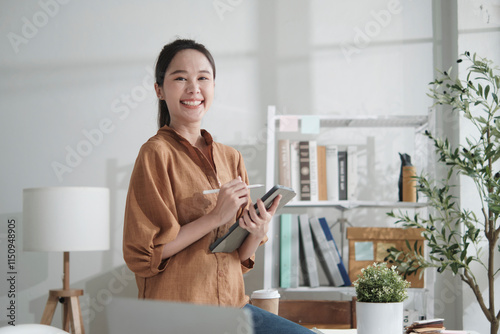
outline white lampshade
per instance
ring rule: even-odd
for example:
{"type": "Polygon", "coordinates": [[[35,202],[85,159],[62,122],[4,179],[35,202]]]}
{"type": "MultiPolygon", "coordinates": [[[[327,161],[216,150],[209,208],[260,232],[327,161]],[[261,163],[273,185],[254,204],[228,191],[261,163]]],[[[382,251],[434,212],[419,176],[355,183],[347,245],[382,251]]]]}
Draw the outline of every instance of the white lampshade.
{"type": "Polygon", "coordinates": [[[109,189],[105,188],[85,187],[49,187],[45,188],[23,189],[23,219],[24,251],[57,251],[61,252],[109,250],[109,203],[109,189]]]}

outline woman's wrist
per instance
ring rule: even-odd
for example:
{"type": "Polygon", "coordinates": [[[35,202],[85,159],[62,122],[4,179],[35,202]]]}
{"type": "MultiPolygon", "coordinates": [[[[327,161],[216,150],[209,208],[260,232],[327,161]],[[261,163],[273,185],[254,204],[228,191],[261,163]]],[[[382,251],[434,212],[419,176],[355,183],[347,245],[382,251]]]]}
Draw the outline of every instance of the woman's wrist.
{"type": "Polygon", "coordinates": [[[248,237],[246,238],[251,237],[249,238],[255,239],[255,240],[260,242],[266,235],[268,233],[249,233],[248,237]]]}
{"type": "Polygon", "coordinates": [[[207,214],[206,214],[205,218],[208,220],[208,224],[210,225],[212,229],[214,229],[224,224],[223,222],[222,224],[223,219],[221,215],[214,210],[212,210],[212,211],[207,214]]]}

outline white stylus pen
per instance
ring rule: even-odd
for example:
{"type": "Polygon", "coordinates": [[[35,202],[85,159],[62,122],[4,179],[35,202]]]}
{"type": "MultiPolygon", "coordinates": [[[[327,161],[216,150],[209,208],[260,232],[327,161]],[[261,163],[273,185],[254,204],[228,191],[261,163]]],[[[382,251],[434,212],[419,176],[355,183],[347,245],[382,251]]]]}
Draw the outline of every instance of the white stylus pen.
{"type": "MultiPolygon", "coordinates": [[[[204,194],[208,194],[217,193],[221,190],[219,189],[212,189],[208,190],[204,190],[203,193],[204,194]]],[[[262,187],[265,185],[259,184],[256,184],[252,185],[248,185],[247,188],[250,189],[255,188],[262,187]]]]}

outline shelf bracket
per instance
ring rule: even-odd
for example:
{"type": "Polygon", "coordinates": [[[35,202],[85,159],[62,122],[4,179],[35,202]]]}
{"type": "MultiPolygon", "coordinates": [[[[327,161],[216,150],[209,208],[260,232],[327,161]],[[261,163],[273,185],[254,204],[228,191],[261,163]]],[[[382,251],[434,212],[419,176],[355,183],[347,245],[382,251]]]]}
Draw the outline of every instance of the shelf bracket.
{"type": "Polygon", "coordinates": [[[352,227],[352,225],[344,216],[344,212],[342,209],[341,214],[341,215],[333,225],[332,228],[336,226],[338,224],[340,225],[341,245],[341,251],[340,249],[342,259],[345,263],[344,254],[344,242],[346,234],[346,225],[348,225],[352,227]]]}

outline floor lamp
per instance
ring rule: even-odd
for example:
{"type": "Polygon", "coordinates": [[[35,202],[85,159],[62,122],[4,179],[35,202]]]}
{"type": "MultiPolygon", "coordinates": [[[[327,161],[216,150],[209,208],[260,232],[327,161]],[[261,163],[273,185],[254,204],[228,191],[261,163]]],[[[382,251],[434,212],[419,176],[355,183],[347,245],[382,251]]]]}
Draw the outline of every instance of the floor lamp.
{"type": "Polygon", "coordinates": [[[85,187],[48,187],[46,188],[32,188],[23,190],[23,235],[24,251],[63,252],[63,289],[50,290],[46,306],[41,319],[42,324],[50,325],[58,303],[63,303],[63,329],[71,333],[84,334],[84,329],[79,300],[79,296],[83,295],[83,289],[70,289],[69,270],[70,261],[69,256],[70,251],[96,251],[109,249],[109,189],[105,188],[85,187]]]}

